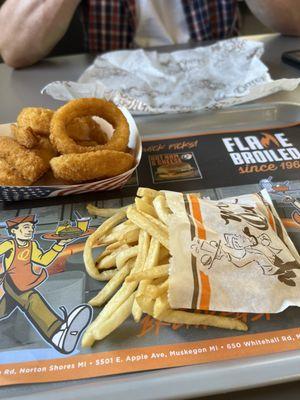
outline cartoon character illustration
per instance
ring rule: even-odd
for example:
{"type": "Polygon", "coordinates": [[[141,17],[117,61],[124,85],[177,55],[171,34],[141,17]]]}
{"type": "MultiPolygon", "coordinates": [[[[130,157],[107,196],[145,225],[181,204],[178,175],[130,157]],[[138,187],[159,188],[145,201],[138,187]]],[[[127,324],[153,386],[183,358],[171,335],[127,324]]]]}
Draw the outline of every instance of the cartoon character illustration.
{"type": "Polygon", "coordinates": [[[61,353],[66,354],[72,353],[76,347],[82,333],[92,319],[92,308],[85,304],[79,305],[68,314],[65,307],[61,306],[62,316],[55,311],[37,289],[48,277],[46,269],[51,264],[70,242],[79,237],[79,233],[84,234],[88,227],[88,219],[77,220],[75,228],[69,224],[60,227],[55,234],[48,234],[48,239],[57,241],[46,251],[42,250],[34,237],[35,226],[38,222],[33,214],[26,216],[20,216],[6,221],[6,228],[10,237],[0,244],[0,256],[2,256],[2,268],[3,272],[0,276],[4,294],[0,301],[0,320],[8,318],[17,309],[23,312],[26,317],[35,328],[44,340],[61,353]]]}
{"type": "Polygon", "coordinates": [[[269,193],[284,193],[289,191],[290,189],[289,185],[289,181],[286,181],[281,184],[275,184],[272,182],[273,178],[272,176],[271,176],[266,179],[264,179],[260,180],[259,185],[260,185],[262,189],[266,189],[269,193]]]}
{"type": "Polygon", "coordinates": [[[224,233],[224,242],[209,241],[203,241],[194,237],[191,247],[191,252],[201,263],[208,271],[213,267],[217,260],[226,259],[233,265],[238,268],[242,268],[251,265],[260,267],[264,275],[277,275],[279,281],[289,286],[296,286],[295,282],[292,278],[296,278],[296,273],[292,270],[300,268],[300,266],[297,261],[285,262],[277,255],[283,250],[273,247],[270,237],[264,232],[257,237],[252,235],[248,227],[244,227],[243,234],[224,233]]]}
{"type": "Polygon", "coordinates": [[[283,197],[283,202],[288,203],[293,206],[294,210],[292,212],[291,217],[294,222],[299,225],[300,225],[300,201],[293,197],[288,195],[287,195],[283,197]]]}
{"type": "Polygon", "coordinates": [[[294,209],[291,214],[291,218],[296,224],[300,225],[300,202],[294,197],[287,193],[291,190],[290,188],[289,181],[286,181],[281,184],[274,184],[272,181],[273,177],[271,176],[266,179],[262,179],[259,183],[261,187],[266,189],[269,193],[279,195],[281,199],[284,203],[289,203],[294,209]]]}

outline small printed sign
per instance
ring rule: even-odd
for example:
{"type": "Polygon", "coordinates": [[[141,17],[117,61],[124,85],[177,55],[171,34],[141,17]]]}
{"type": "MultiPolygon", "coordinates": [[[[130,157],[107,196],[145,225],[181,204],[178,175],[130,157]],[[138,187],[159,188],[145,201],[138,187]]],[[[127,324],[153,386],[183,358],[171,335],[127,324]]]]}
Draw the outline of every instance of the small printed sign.
{"type": "Polygon", "coordinates": [[[202,175],[193,152],[187,152],[185,153],[170,153],[149,155],[148,159],[152,175],[153,183],[167,182],[174,181],[182,181],[198,179],[202,179],[202,175]]]}

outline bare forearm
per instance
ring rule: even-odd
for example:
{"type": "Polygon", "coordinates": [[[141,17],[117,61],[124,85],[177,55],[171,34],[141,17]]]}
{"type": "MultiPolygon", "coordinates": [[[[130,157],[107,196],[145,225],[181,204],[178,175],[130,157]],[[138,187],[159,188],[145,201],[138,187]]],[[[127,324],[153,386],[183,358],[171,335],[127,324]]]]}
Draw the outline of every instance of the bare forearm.
{"type": "Polygon", "coordinates": [[[16,68],[31,65],[48,54],[65,33],[68,27],[80,0],[7,0],[0,10],[0,24],[1,28],[0,43],[0,49],[2,57],[6,63],[16,68]]]}
{"type": "Polygon", "coordinates": [[[255,16],[265,25],[275,31],[283,34],[300,36],[300,0],[246,0],[248,6],[255,16]]]}

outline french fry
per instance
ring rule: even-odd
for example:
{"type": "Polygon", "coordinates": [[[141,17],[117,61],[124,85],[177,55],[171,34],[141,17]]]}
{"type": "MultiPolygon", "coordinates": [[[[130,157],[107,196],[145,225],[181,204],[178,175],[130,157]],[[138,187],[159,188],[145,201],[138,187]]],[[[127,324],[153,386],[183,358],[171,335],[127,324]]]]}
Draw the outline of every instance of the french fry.
{"type": "Polygon", "coordinates": [[[114,233],[112,232],[116,232],[118,231],[123,230],[129,227],[129,226],[134,227],[134,225],[131,221],[127,220],[125,220],[125,221],[117,225],[113,228],[111,232],[114,233]]]}
{"type": "Polygon", "coordinates": [[[147,280],[151,280],[157,278],[163,277],[167,277],[168,276],[169,264],[165,264],[167,265],[163,265],[157,266],[147,270],[138,272],[134,272],[131,274],[126,278],[126,282],[138,281],[147,280]]]}
{"type": "Polygon", "coordinates": [[[243,322],[237,319],[221,316],[205,314],[174,310],[170,310],[162,313],[159,319],[164,322],[173,323],[177,323],[191,325],[204,325],[209,326],[226,329],[233,329],[241,331],[247,331],[248,329],[247,325],[243,322]]]}
{"type": "Polygon", "coordinates": [[[126,280],[122,285],[120,289],[114,294],[101,311],[96,320],[98,324],[99,324],[110,317],[120,306],[131,295],[136,289],[138,285],[138,282],[134,281],[135,282],[131,282],[127,283],[126,280]]]}
{"type": "Polygon", "coordinates": [[[139,212],[145,217],[152,223],[155,225],[168,236],[168,230],[167,226],[163,223],[157,218],[152,217],[150,214],[146,214],[145,212],[141,211],[139,212]]]}
{"type": "Polygon", "coordinates": [[[167,205],[165,197],[163,195],[159,195],[153,199],[153,205],[158,216],[161,221],[165,224],[169,223],[168,222],[169,216],[171,215],[171,211],[167,205]]]}
{"type": "MultiPolygon", "coordinates": [[[[233,318],[213,315],[196,313],[174,310],[167,310],[160,315],[159,320],[163,322],[192,325],[203,325],[210,326],[227,329],[233,329],[241,331],[247,331],[248,329],[247,325],[243,322],[239,320],[233,318]]],[[[154,309],[155,305],[154,300],[147,296],[143,295],[136,297],[138,303],[144,312],[149,315],[154,317],[154,309]]]]}
{"type": "Polygon", "coordinates": [[[99,281],[110,281],[117,273],[118,272],[117,269],[109,269],[111,270],[106,270],[102,271],[99,275],[99,281]]]}
{"type": "MultiPolygon", "coordinates": [[[[113,243],[107,246],[105,250],[98,255],[96,259],[96,264],[97,264],[105,257],[111,254],[117,250],[122,246],[125,246],[126,244],[126,243],[122,241],[118,241],[118,242],[113,243]]],[[[127,247],[128,249],[128,246],[127,247]]]]}
{"type": "Polygon", "coordinates": [[[88,274],[96,280],[108,280],[104,288],[88,303],[96,307],[104,306],[98,316],[89,326],[83,336],[82,341],[83,347],[92,346],[95,340],[101,340],[116,329],[132,314],[136,322],[140,321],[142,314],[145,313],[159,320],[170,323],[193,325],[203,325],[243,331],[247,331],[247,325],[241,321],[233,318],[196,312],[171,309],[168,300],[169,278],[169,261],[170,257],[169,248],[168,219],[172,213],[166,202],[165,193],[146,188],[139,188],[135,204],[118,209],[100,209],[92,205],[88,205],[89,212],[102,217],[112,215],[87,239],[84,251],[84,260],[88,274]],[[106,249],[98,256],[95,263],[91,249],[97,245],[106,245],[106,249]]]}
{"type": "MultiPolygon", "coordinates": [[[[158,240],[152,237],[150,243],[149,250],[146,261],[145,262],[143,270],[146,270],[151,268],[157,265],[159,257],[160,244],[158,240]]],[[[142,316],[142,311],[140,307],[135,300],[133,304],[132,312],[135,322],[139,322],[142,316]]],[[[140,283],[137,290],[137,295],[139,295],[144,292],[145,288],[150,281],[151,280],[144,280],[140,282],[140,283]]]]}
{"type": "Polygon", "coordinates": [[[161,315],[168,310],[170,310],[170,307],[167,299],[167,295],[166,294],[157,298],[156,298],[153,309],[153,317],[157,319],[160,319],[161,315]]]}
{"type": "Polygon", "coordinates": [[[170,254],[168,250],[164,247],[161,247],[160,249],[159,260],[159,264],[161,265],[169,263],[170,254]],[[166,263],[165,261],[166,259],[166,263]]]}
{"type": "MultiPolygon", "coordinates": [[[[128,284],[124,283],[120,289],[116,292],[110,300],[104,307],[94,321],[89,325],[84,334],[82,340],[82,347],[88,347],[92,346],[95,340],[93,330],[100,326],[106,320],[111,317],[111,316],[134,292],[138,284],[137,282],[133,282],[128,284]]],[[[134,260],[129,260],[128,265],[131,270],[134,264],[134,260]]],[[[100,295],[97,300],[97,304],[101,299],[100,293],[96,296],[100,295]]]]}
{"type": "Polygon", "coordinates": [[[167,280],[168,282],[168,277],[164,276],[163,277],[155,278],[156,279],[152,280],[152,284],[158,286],[165,282],[167,280]]]}
{"type": "Polygon", "coordinates": [[[158,265],[159,258],[160,254],[160,243],[156,238],[152,237],[150,242],[149,251],[147,255],[147,259],[146,259],[144,267],[145,270],[150,269],[157,265],[158,265]]]}
{"type": "Polygon", "coordinates": [[[142,200],[148,204],[152,205],[153,199],[154,198],[146,195],[145,195],[141,197],[142,200]]]}
{"type": "Polygon", "coordinates": [[[104,237],[101,241],[101,243],[106,244],[111,244],[117,241],[123,241],[125,237],[126,237],[128,233],[137,229],[135,225],[131,224],[130,226],[125,227],[121,230],[113,231],[108,235],[104,237]]]}
{"type": "Polygon", "coordinates": [[[118,212],[126,209],[128,206],[120,208],[99,208],[91,204],[87,204],[87,209],[90,215],[92,215],[106,218],[110,217],[114,215],[118,212]]]}
{"type": "Polygon", "coordinates": [[[151,297],[144,295],[146,294],[142,294],[138,296],[136,296],[136,300],[138,304],[141,308],[143,312],[151,316],[153,316],[153,312],[154,308],[155,300],[154,301],[151,297]]]}
{"type": "Polygon", "coordinates": [[[122,269],[127,261],[131,258],[136,257],[138,252],[138,245],[136,245],[137,246],[127,248],[123,251],[119,252],[116,257],[116,266],[118,270],[122,269]]]}
{"type": "Polygon", "coordinates": [[[145,287],[145,291],[146,295],[150,296],[151,298],[155,299],[163,295],[163,294],[167,293],[169,285],[168,279],[165,279],[163,283],[156,284],[149,284],[145,287]]]}
{"type": "MultiPolygon", "coordinates": [[[[152,251],[150,248],[150,239],[149,235],[145,232],[144,231],[140,231],[138,250],[139,250],[138,253],[134,268],[133,267],[132,273],[136,273],[143,270],[148,256],[152,251]]],[[[132,310],[133,318],[137,321],[141,318],[142,314],[142,312],[140,308],[137,304],[138,303],[134,302],[132,310]]],[[[135,290],[138,285],[138,282],[135,282],[136,286],[134,289],[135,290]]],[[[131,284],[131,285],[134,284],[134,280],[131,284]]],[[[126,281],[124,285],[128,284],[126,281]]]]}
{"type": "Polygon", "coordinates": [[[139,187],[137,191],[137,196],[140,197],[146,196],[148,197],[155,198],[160,192],[153,189],[141,187],[139,187]]]}
{"type": "Polygon", "coordinates": [[[122,238],[122,239],[125,243],[130,244],[137,243],[138,241],[140,229],[138,228],[136,228],[126,233],[122,238]]]}
{"type": "Polygon", "coordinates": [[[150,242],[150,238],[149,234],[145,231],[141,230],[139,235],[138,248],[137,258],[136,259],[135,264],[131,272],[132,275],[132,273],[136,273],[142,270],[143,270],[144,265],[146,260],[149,249],[150,242]]]}
{"type": "Polygon", "coordinates": [[[93,244],[99,242],[100,238],[103,238],[108,232],[112,230],[112,228],[119,224],[126,216],[126,211],[124,210],[120,210],[104,222],[93,232],[89,238],[93,244]]]}
{"type": "Polygon", "coordinates": [[[135,200],[136,209],[139,211],[143,212],[146,214],[148,214],[155,218],[157,218],[157,214],[153,206],[150,204],[144,201],[143,198],[140,198],[136,197],[135,200]]]}
{"type": "MultiPolygon", "coordinates": [[[[117,270],[115,274],[100,292],[93,298],[89,301],[89,304],[93,306],[98,306],[98,307],[104,304],[114,293],[119,286],[121,286],[125,278],[129,273],[133,265],[133,263],[127,263],[121,270],[117,270]]],[[[102,274],[105,272],[110,272],[105,270],[102,274]]]]}
{"type": "Polygon", "coordinates": [[[132,249],[127,245],[126,244],[122,246],[115,250],[111,253],[102,258],[98,261],[97,259],[96,264],[96,265],[99,270],[109,269],[116,266],[116,259],[118,255],[119,254],[124,251],[127,250],[132,249]]]}
{"type": "Polygon", "coordinates": [[[87,240],[85,244],[83,255],[84,262],[86,270],[89,276],[97,280],[101,280],[100,273],[97,268],[94,261],[92,253],[93,243],[91,236],[87,239],[87,240]]]}
{"type": "Polygon", "coordinates": [[[90,347],[94,344],[95,340],[100,340],[107,336],[121,325],[130,315],[135,293],[132,293],[118,308],[109,318],[104,321],[99,322],[98,318],[93,322],[89,326],[85,332],[82,339],[82,347],[90,347]]]}
{"type": "Polygon", "coordinates": [[[146,217],[140,212],[136,210],[132,207],[129,207],[127,211],[127,217],[141,229],[146,231],[149,235],[155,237],[165,248],[169,249],[169,242],[167,233],[165,231],[161,231],[157,225],[153,223],[146,217]]]}
{"type": "Polygon", "coordinates": [[[91,234],[88,238],[85,244],[83,255],[83,257],[87,273],[93,278],[97,280],[101,279],[99,276],[100,273],[97,268],[94,261],[92,251],[93,245],[104,235],[109,231],[116,225],[123,220],[126,215],[125,211],[121,210],[113,216],[108,219],[91,234]]]}
{"type": "MultiPolygon", "coordinates": [[[[89,326],[88,330],[93,328],[94,324],[98,326],[104,321],[110,317],[120,306],[136,289],[138,285],[138,281],[134,281],[129,283],[124,282],[121,288],[114,295],[102,310],[94,322],[89,326]]],[[[140,234],[138,247],[139,247],[138,255],[135,261],[129,259],[129,265],[134,271],[138,271],[142,268],[146,258],[148,252],[149,246],[149,235],[145,231],[141,231],[140,234]]],[[[87,332],[87,338],[89,335],[87,332]]],[[[99,296],[100,296],[100,291],[99,296]]]]}
{"type": "Polygon", "coordinates": [[[91,329],[91,325],[94,323],[90,324],[84,333],[82,337],[81,344],[83,348],[88,347],[92,347],[95,341],[95,339],[91,329]]]}
{"type": "Polygon", "coordinates": [[[106,251],[114,251],[120,247],[121,246],[125,244],[123,241],[118,241],[113,243],[112,243],[108,245],[107,244],[106,251]]]}
{"type": "Polygon", "coordinates": [[[96,340],[101,340],[107,336],[116,329],[130,316],[133,302],[134,300],[135,293],[132,293],[109,318],[102,323],[101,326],[94,327],[92,331],[93,335],[96,340]]]}

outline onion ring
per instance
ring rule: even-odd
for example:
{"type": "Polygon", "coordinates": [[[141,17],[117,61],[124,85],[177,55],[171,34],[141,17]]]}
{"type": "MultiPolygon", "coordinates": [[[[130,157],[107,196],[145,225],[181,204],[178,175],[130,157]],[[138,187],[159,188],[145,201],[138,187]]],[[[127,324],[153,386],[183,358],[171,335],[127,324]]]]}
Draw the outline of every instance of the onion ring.
{"type": "Polygon", "coordinates": [[[135,159],[131,154],[112,150],[97,150],[99,151],[77,154],[66,154],[51,159],[50,164],[55,177],[61,179],[68,181],[79,182],[97,179],[102,179],[116,176],[129,170],[134,164],[135,159]]]}
{"type": "Polygon", "coordinates": [[[125,117],[118,107],[111,102],[102,99],[92,98],[84,98],[72,100],[57,110],[52,118],[50,128],[50,139],[54,147],[62,154],[93,152],[99,150],[107,150],[126,151],[129,138],[129,128],[128,123],[125,117]],[[112,125],[115,130],[111,138],[107,143],[100,145],[88,147],[77,144],[67,133],[67,125],[75,118],[86,116],[98,116],[106,120],[112,125]]]}
{"type": "MultiPolygon", "coordinates": [[[[92,117],[88,116],[89,117],[80,117],[76,118],[70,122],[67,126],[67,134],[73,139],[77,142],[93,140],[96,144],[94,145],[101,144],[105,144],[107,141],[107,136],[102,130],[99,124],[95,121],[94,121],[92,117]]],[[[89,146],[93,146],[92,144],[89,146]]]]}

